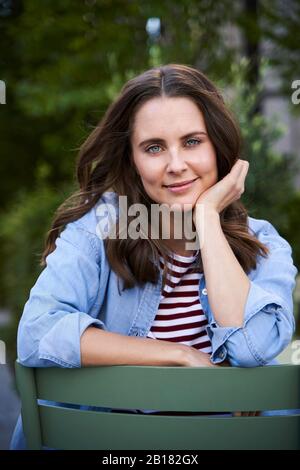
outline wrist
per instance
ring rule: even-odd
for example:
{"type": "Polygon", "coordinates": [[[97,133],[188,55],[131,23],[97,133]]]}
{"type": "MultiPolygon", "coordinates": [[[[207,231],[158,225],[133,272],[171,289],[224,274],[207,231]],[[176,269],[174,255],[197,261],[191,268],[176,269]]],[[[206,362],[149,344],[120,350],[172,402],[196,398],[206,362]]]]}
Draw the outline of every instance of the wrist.
{"type": "Polygon", "coordinates": [[[209,238],[216,233],[216,231],[220,230],[221,226],[219,213],[215,209],[204,206],[197,212],[195,216],[194,221],[195,226],[199,240],[201,250],[203,249],[204,243],[205,238],[209,238]]]}
{"type": "Polygon", "coordinates": [[[189,351],[190,347],[183,344],[178,344],[176,348],[176,361],[178,366],[182,366],[187,367],[189,364],[189,351]]]}
{"type": "Polygon", "coordinates": [[[220,215],[218,211],[212,206],[211,206],[199,203],[201,204],[196,204],[195,208],[194,209],[194,213],[193,220],[196,226],[198,225],[196,224],[202,225],[206,219],[219,219],[220,215]]]}

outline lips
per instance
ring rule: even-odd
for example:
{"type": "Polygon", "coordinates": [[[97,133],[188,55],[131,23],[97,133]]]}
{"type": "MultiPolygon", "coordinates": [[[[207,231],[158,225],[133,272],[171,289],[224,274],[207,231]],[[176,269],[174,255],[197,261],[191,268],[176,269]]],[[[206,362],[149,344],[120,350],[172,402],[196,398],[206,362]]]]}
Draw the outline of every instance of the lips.
{"type": "Polygon", "coordinates": [[[165,187],[180,187],[190,183],[196,180],[197,179],[198,179],[198,177],[191,180],[184,181],[179,183],[175,183],[170,185],[165,185],[165,187]]]}

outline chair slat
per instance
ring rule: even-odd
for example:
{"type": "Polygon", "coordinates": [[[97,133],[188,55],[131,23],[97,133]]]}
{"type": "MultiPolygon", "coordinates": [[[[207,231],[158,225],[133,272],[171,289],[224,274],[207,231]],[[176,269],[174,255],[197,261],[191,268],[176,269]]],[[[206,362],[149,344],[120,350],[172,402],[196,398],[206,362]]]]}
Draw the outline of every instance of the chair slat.
{"type": "Polygon", "coordinates": [[[135,450],[142,449],[169,450],[198,449],[299,449],[300,435],[300,416],[246,417],[237,418],[211,417],[186,417],[148,416],[118,413],[107,413],[41,406],[40,415],[43,432],[43,444],[50,448],[63,449],[121,449],[135,450]]]}
{"type": "Polygon", "coordinates": [[[38,398],[58,402],[90,405],[115,408],[127,408],[150,409],[172,411],[244,411],[300,408],[300,366],[292,365],[277,365],[275,366],[248,368],[202,368],[138,366],[115,366],[93,367],[79,369],[47,368],[40,368],[35,370],[38,398]]]}

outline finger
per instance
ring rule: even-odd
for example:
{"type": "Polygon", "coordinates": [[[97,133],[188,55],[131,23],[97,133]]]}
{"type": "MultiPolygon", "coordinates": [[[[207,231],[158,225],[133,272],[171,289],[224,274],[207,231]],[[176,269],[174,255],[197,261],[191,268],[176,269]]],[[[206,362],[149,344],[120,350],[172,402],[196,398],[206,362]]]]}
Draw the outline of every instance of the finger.
{"type": "Polygon", "coordinates": [[[242,160],[240,159],[233,165],[232,170],[237,171],[237,173],[241,173],[244,170],[249,168],[249,162],[246,160],[242,160]]]}
{"type": "Polygon", "coordinates": [[[241,174],[241,178],[243,178],[243,187],[249,170],[249,163],[247,162],[245,162],[245,164],[241,174]]]}
{"type": "Polygon", "coordinates": [[[248,415],[252,417],[259,416],[260,415],[260,411],[251,411],[253,412],[249,412],[248,415]]]}
{"type": "Polygon", "coordinates": [[[245,182],[246,178],[249,168],[249,163],[246,161],[244,161],[245,163],[242,168],[236,180],[236,187],[241,194],[244,192],[245,188],[245,182]]]}
{"type": "Polygon", "coordinates": [[[244,178],[245,179],[249,169],[249,163],[248,161],[244,161],[242,169],[240,174],[240,178],[244,178]]]}
{"type": "Polygon", "coordinates": [[[243,168],[244,164],[243,165],[243,160],[239,159],[235,162],[235,163],[231,169],[230,173],[236,178],[239,176],[243,168]]]}
{"type": "Polygon", "coordinates": [[[233,166],[230,172],[230,173],[227,174],[225,178],[227,178],[231,185],[234,192],[235,191],[240,187],[243,187],[244,182],[246,175],[245,170],[247,173],[249,165],[250,164],[246,165],[243,163],[249,163],[247,162],[242,160],[238,160],[233,166]]]}

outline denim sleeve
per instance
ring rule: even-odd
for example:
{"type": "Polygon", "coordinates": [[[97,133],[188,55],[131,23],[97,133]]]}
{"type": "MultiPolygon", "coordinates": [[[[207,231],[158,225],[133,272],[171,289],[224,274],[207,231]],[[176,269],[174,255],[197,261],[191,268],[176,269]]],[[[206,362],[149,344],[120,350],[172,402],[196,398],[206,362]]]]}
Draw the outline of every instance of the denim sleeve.
{"type": "Polygon", "coordinates": [[[218,325],[213,317],[208,327],[208,334],[212,343],[212,353],[211,358],[212,362],[217,363],[227,358],[232,366],[245,367],[263,366],[270,362],[284,350],[291,340],[295,329],[295,322],[293,312],[293,292],[296,282],[297,269],[293,263],[291,246],[277,231],[269,221],[257,237],[260,241],[267,245],[270,251],[268,258],[258,257],[256,269],[249,274],[250,288],[246,302],[244,313],[244,323],[242,327],[222,327],[218,325]]]}
{"type": "Polygon", "coordinates": [[[56,249],[46,257],[46,266],[31,289],[29,297],[25,305],[18,329],[17,341],[18,359],[24,366],[33,367],[47,367],[56,366],[73,368],[81,366],[80,338],[85,329],[91,325],[104,329],[106,328],[103,322],[89,314],[96,299],[99,290],[100,268],[98,261],[100,249],[97,250],[97,237],[83,228],[75,222],[67,224],[56,241],[56,249]]]}

